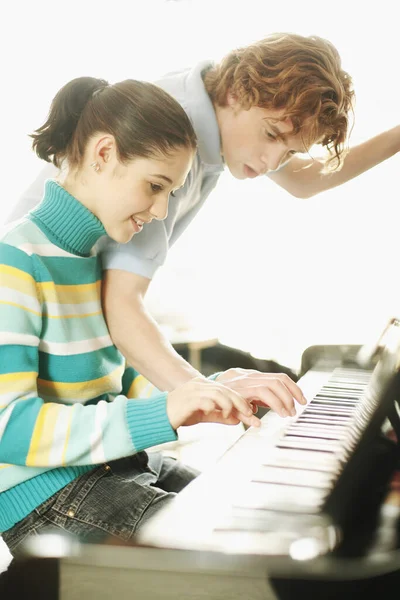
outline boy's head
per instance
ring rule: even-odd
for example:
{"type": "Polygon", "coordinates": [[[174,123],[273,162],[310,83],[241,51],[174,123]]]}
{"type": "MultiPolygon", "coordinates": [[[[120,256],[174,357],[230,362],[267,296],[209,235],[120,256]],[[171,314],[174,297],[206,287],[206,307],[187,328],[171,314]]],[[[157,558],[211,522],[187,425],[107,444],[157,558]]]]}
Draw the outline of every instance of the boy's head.
{"type": "Polygon", "coordinates": [[[204,83],[216,109],[225,161],[234,176],[238,178],[254,177],[265,172],[276,170],[296,153],[307,152],[313,144],[320,144],[328,149],[329,153],[327,164],[331,169],[340,167],[345,150],[345,143],[348,135],[350,114],[354,95],[351,78],[341,67],[341,62],[338,52],[330,42],[315,36],[306,37],[290,33],[276,33],[247,47],[230,52],[222,61],[204,74],[204,83]]]}

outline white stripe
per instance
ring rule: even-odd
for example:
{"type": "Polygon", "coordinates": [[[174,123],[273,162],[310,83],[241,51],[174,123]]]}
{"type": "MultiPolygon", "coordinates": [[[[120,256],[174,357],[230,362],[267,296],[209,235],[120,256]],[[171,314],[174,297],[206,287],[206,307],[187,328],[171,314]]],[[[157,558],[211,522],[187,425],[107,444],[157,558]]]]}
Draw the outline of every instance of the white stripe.
{"type": "Polygon", "coordinates": [[[72,399],[61,397],[52,396],[47,394],[41,390],[39,385],[38,395],[46,402],[50,402],[62,405],[71,406],[75,404],[85,404],[88,400],[88,398],[72,398],[72,399]]]}
{"type": "Polygon", "coordinates": [[[55,257],[62,257],[85,258],[74,254],[72,254],[53,244],[35,244],[27,242],[21,244],[17,247],[30,255],[35,254],[40,256],[55,257]]]}
{"type": "Polygon", "coordinates": [[[21,292],[15,289],[10,288],[1,286],[0,289],[0,296],[2,301],[11,302],[21,305],[27,308],[35,311],[41,313],[41,305],[37,298],[21,292]]]}
{"type": "Polygon", "coordinates": [[[37,336],[27,334],[10,332],[6,332],[2,331],[4,332],[0,332],[0,344],[4,346],[7,345],[17,345],[30,346],[37,347],[39,343],[39,337],[37,336]]]}
{"type": "Polygon", "coordinates": [[[4,412],[0,418],[0,442],[1,440],[3,435],[6,428],[8,422],[11,416],[13,409],[17,405],[13,404],[7,408],[4,412]]]}
{"type": "Polygon", "coordinates": [[[93,463],[100,463],[105,462],[105,457],[103,443],[103,424],[107,419],[107,403],[104,401],[100,401],[96,406],[95,418],[94,423],[95,428],[90,437],[91,447],[91,455],[93,463]]]}
{"type": "Polygon", "coordinates": [[[154,385],[150,383],[147,383],[146,385],[141,391],[138,396],[138,398],[144,399],[145,398],[149,398],[151,397],[153,393],[159,394],[160,393],[158,389],[154,387],[154,385]]]}
{"type": "Polygon", "coordinates": [[[54,427],[52,445],[49,454],[49,465],[53,466],[62,464],[62,461],[64,450],[65,441],[69,426],[69,413],[71,409],[69,406],[62,406],[60,410],[54,427]]]}
{"type": "Polygon", "coordinates": [[[22,390],[18,392],[10,392],[3,394],[0,395],[0,407],[4,407],[7,406],[16,399],[23,400],[34,397],[37,397],[37,392],[35,391],[31,392],[27,394],[22,390]]]}
{"type": "Polygon", "coordinates": [[[106,336],[66,343],[62,342],[51,342],[44,340],[40,340],[38,349],[49,354],[61,356],[67,356],[85,353],[94,351],[114,345],[109,335],[106,336]]]}
{"type": "Polygon", "coordinates": [[[4,241],[3,239],[9,232],[14,230],[15,229],[22,223],[26,221],[26,217],[25,217],[20,218],[20,219],[12,221],[8,224],[4,224],[0,229],[0,239],[4,241]]]}
{"type": "Polygon", "coordinates": [[[90,302],[75,304],[61,304],[53,302],[44,302],[47,309],[47,313],[49,317],[64,317],[67,315],[80,315],[97,312],[101,312],[101,305],[100,300],[90,302]]]}

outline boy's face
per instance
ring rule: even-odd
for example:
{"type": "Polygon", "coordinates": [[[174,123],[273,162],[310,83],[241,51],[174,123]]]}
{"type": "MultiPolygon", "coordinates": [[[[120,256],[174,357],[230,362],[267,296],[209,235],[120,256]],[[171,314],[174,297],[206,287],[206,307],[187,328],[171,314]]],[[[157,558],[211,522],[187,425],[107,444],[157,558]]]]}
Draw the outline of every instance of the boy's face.
{"type": "Polygon", "coordinates": [[[238,179],[253,178],[274,171],[284,164],[297,153],[303,153],[309,151],[305,146],[300,133],[295,136],[291,134],[292,126],[290,119],[279,121],[284,110],[268,109],[253,107],[245,111],[238,102],[232,96],[228,95],[228,104],[223,107],[216,107],[217,118],[220,130],[222,151],[225,163],[234,177],[238,179]]]}

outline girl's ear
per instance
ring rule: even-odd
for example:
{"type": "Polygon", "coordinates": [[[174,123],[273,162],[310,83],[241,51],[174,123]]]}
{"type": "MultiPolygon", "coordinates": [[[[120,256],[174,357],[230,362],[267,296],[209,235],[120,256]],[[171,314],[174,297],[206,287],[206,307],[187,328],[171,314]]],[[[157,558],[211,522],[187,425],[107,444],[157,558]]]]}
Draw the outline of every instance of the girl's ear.
{"type": "Polygon", "coordinates": [[[101,136],[97,142],[94,149],[95,151],[95,156],[94,158],[101,166],[109,162],[116,152],[116,146],[115,139],[112,135],[101,136]]]}

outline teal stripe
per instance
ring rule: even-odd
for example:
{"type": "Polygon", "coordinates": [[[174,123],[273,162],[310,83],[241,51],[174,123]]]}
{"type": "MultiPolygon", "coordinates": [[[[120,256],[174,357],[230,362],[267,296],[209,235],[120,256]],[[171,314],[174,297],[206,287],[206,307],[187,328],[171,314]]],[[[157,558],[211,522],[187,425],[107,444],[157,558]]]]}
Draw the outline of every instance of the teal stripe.
{"type": "Polygon", "coordinates": [[[0,374],[37,371],[38,369],[38,354],[37,347],[14,345],[0,345],[0,374]]]}
{"type": "Polygon", "coordinates": [[[17,268],[31,275],[33,274],[32,262],[31,257],[21,250],[12,246],[8,245],[4,243],[0,243],[0,264],[5,264],[9,266],[17,268]]]}
{"type": "Polygon", "coordinates": [[[67,383],[88,381],[106,376],[112,372],[118,367],[124,364],[124,359],[114,345],[96,351],[68,356],[62,356],[52,355],[39,351],[40,377],[44,380],[62,382],[67,383]]]}
{"type": "Polygon", "coordinates": [[[31,312],[27,312],[16,306],[12,306],[5,304],[0,304],[0,344],[1,342],[1,332],[19,333],[33,335],[39,335],[42,327],[42,321],[41,317],[31,312]]]}
{"type": "Polygon", "coordinates": [[[29,398],[29,399],[17,402],[14,407],[2,438],[1,437],[0,456],[0,463],[25,464],[36,420],[43,403],[40,398],[29,398]]]}
{"type": "Polygon", "coordinates": [[[176,432],[172,428],[167,415],[166,407],[167,393],[160,393],[157,397],[141,400],[137,399],[133,400],[128,400],[126,406],[126,412],[127,422],[133,445],[136,451],[140,451],[153,446],[171,441],[175,441],[177,438],[176,432]]]}
{"type": "Polygon", "coordinates": [[[97,337],[101,337],[109,334],[103,314],[77,318],[60,319],[46,319],[43,324],[42,339],[48,342],[69,342],[80,341],[97,337]]]}
{"type": "Polygon", "coordinates": [[[90,258],[80,259],[73,257],[47,257],[34,255],[33,258],[35,269],[35,273],[39,282],[45,282],[52,281],[58,285],[74,285],[95,283],[101,280],[102,276],[101,263],[99,258],[95,256],[90,258]]]}

